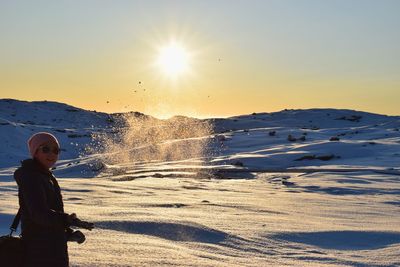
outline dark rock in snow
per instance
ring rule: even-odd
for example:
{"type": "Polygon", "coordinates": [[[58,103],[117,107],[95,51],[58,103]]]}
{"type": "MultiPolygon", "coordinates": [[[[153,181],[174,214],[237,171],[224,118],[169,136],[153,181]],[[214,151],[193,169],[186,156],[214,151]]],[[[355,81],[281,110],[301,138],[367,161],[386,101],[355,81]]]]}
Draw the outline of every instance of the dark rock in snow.
{"type": "Polygon", "coordinates": [[[106,166],[103,162],[99,161],[95,161],[94,163],[89,164],[90,170],[94,172],[98,172],[105,169],[106,167],[106,166]]]}
{"type": "Polygon", "coordinates": [[[243,167],[244,166],[243,162],[240,161],[236,161],[232,163],[232,165],[240,167],[243,167]]]}
{"type": "Polygon", "coordinates": [[[297,159],[295,159],[295,161],[310,160],[314,160],[316,158],[315,155],[306,155],[297,159]]]}
{"type": "Polygon", "coordinates": [[[315,156],[317,157],[315,158],[323,161],[327,161],[332,159],[336,156],[333,154],[328,154],[326,155],[315,156]]]}
{"type": "Polygon", "coordinates": [[[288,141],[292,142],[297,141],[297,139],[293,137],[293,136],[289,134],[287,138],[288,141]]]}
{"type": "Polygon", "coordinates": [[[353,115],[349,116],[344,116],[334,119],[337,120],[345,120],[353,122],[359,122],[361,120],[362,116],[356,115],[353,115]]]}
{"type": "Polygon", "coordinates": [[[164,178],[164,175],[160,173],[156,173],[153,175],[151,175],[155,178],[164,178]]]}
{"type": "Polygon", "coordinates": [[[226,135],[216,135],[215,138],[217,141],[222,142],[227,140],[225,136],[226,135]]]}
{"type": "Polygon", "coordinates": [[[303,135],[299,138],[297,138],[293,137],[290,133],[287,138],[287,140],[291,142],[300,141],[305,141],[306,139],[305,135],[303,135]]]}
{"type": "Polygon", "coordinates": [[[327,161],[332,159],[336,157],[335,156],[334,154],[328,154],[324,155],[306,155],[300,158],[296,159],[295,160],[295,161],[310,160],[319,159],[317,160],[327,161]]]}

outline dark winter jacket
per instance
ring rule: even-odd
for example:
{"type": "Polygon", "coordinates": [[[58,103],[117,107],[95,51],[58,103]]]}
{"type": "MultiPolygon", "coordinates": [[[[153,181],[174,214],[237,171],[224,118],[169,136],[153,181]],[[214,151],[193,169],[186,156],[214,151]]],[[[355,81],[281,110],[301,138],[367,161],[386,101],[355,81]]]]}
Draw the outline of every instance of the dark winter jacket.
{"type": "Polygon", "coordinates": [[[19,201],[21,212],[21,229],[22,238],[26,247],[25,267],[64,267],[69,266],[67,243],[68,236],[72,230],[68,228],[67,221],[67,215],[64,211],[62,198],[59,185],[51,172],[40,165],[36,160],[29,159],[22,162],[22,166],[14,172],[14,176],[19,188],[19,201]]]}

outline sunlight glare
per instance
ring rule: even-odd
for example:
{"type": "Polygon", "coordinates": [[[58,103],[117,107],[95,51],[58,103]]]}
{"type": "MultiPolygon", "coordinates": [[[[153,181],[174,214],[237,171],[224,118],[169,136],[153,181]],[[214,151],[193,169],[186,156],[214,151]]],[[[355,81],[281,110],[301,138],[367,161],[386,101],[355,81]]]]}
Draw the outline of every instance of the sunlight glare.
{"type": "Polygon", "coordinates": [[[181,45],[175,42],[172,42],[166,46],[159,49],[159,53],[158,57],[157,64],[164,73],[165,74],[170,77],[175,78],[180,75],[187,71],[189,67],[189,55],[185,48],[181,45]]]}

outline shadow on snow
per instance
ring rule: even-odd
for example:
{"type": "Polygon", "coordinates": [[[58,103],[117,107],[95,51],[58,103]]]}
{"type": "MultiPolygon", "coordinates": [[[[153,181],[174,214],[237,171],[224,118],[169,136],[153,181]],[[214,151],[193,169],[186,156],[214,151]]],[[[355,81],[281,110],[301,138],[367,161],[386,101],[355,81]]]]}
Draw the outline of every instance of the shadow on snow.
{"type": "Polygon", "coordinates": [[[368,250],[384,248],[391,245],[400,243],[400,233],[396,232],[363,231],[328,231],[324,232],[304,232],[284,233],[280,233],[269,236],[270,238],[297,243],[301,243],[319,247],[324,249],[347,250],[368,250]]]}
{"type": "Polygon", "coordinates": [[[129,233],[153,236],[173,241],[196,242],[216,244],[224,241],[229,235],[223,232],[205,227],[205,226],[194,224],[189,225],[176,223],[158,222],[146,222],[124,221],[103,221],[95,224],[99,228],[107,229],[129,233]]]}

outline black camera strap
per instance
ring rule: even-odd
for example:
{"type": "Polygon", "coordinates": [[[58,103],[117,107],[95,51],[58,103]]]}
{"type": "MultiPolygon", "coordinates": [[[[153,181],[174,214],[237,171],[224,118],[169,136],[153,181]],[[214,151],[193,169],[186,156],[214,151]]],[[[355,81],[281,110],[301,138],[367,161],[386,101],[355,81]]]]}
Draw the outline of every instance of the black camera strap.
{"type": "Polygon", "coordinates": [[[21,214],[21,210],[20,208],[15,216],[13,221],[10,227],[11,233],[10,231],[10,236],[12,236],[13,232],[15,232],[17,230],[20,220],[21,214]]]}

